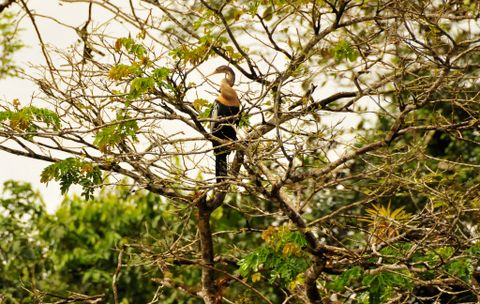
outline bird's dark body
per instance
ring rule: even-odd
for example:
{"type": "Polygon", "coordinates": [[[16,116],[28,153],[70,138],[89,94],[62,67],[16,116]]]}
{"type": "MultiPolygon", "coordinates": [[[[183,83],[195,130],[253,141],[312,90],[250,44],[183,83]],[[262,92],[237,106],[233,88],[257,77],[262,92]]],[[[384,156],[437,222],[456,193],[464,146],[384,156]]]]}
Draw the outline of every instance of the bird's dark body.
{"type": "Polygon", "coordinates": [[[225,65],[217,67],[211,75],[221,73],[225,73],[225,78],[220,83],[220,94],[215,101],[211,117],[212,118],[211,129],[212,135],[222,141],[214,139],[212,140],[215,158],[215,171],[217,183],[222,182],[228,174],[228,168],[227,157],[231,150],[231,146],[224,141],[233,141],[237,139],[235,127],[239,121],[238,115],[240,108],[240,101],[236,92],[233,88],[235,81],[235,74],[231,68],[225,65]]]}
{"type": "MultiPolygon", "coordinates": [[[[211,118],[221,120],[212,122],[212,135],[223,140],[237,140],[235,126],[238,125],[238,119],[239,107],[233,106],[227,106],[216,100],[215,105],[214,113],[211,118]]],[[[216,162],[215,170],[218,183],[227,175],[227,156],[231,151],[231,147],[213,139],[213,145],[216,162]]]]}
{"type": "Polygon", "coordinates": [[[211,117],[222,121],[214,121],[212,124],[212,135],[219,138],[223,139],[236,140],[236,131],[234,126],[238,124],[238,119],[237,115],[239,112],[239,107],[233,106],[228,106],[224,105],[217,100],[215,102],[215,107],[216,117],[211,117]]]}

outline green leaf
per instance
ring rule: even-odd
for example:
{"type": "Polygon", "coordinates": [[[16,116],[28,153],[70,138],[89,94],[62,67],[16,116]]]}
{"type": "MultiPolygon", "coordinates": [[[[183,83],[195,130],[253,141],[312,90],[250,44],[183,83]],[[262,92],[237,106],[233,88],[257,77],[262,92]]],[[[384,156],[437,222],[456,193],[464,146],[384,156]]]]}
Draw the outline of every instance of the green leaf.
{"type": "Polygon", "coordinates": [[[241,115],[240,119],[239,120],[239,128],[242,128],[246,126],[250,126],[251,125],[250,122],[251,115],[241,115]]]}
{"type": "Polygon", "coordinates": [[[385,271],[371,275],[370,274],[364,275],[361,283],[369,287],[369,297],[370,303],[383,303],[389,299],[393,294],[394,290],[402,290],[411,291],[413,288],[413,281],[410,279],[411,275],[408,269],[403,269],[399,270],[394,271],[396,272],[385,271]]]}
{"type": "Polygon", "coordinates": [[[128,53],[132,54],[141,59],[145,57],[146,51],[145,47],[142,46],[144,45],[138,44],[132,38],[128,37],[129,38],[120,38],[116,40],[115,45],[115,49],[118,53],[122,48],[122,47],[126,49],[128,53]]]}
{"type": "Polygon", "coordinates": [[[153,78],[149,77],[138,77],[134,79],[133,79],[130,84],[130,89],[126,99],[130,100],[138,98],[141,95],[155,88],[155,81],[153,78]]]}
{"type": "Polygon", "coordinates": [[[213,108],[213,103],[209,103],[208,105],[207,103],[205,110],[199,114],[199,118],[207,118],[211,117],[211,112],[213,108]]]}
{"type": "Polygon", "coordinates": [[[297,276],[308,268],[308,263],[305,257],[301,252],[301,248],[307,244],[303,235],[298,232],[289,231],[286,227],[282,227],[276,231],[273,227],[266,231],[275,231],[273,235],[269,235],[267,246],[261,246],[246,256],[238,262],[239,267],[238,272],[244,277],[248,277],[253,273],[263,270],[270,274],[269,279],[270,284],[278,280],[283,286],[287,287],[297,276]]]}
{"type": "Polygon", "coordinates": [[[211,217],[212,218],[216,220],[220,220],[222,218],[223,214],[223,209],[220,205],[220,207],[216,209],[212,212],[211,217]]]}
{"type": "Polygon", "coordinates": [[[81,185],[83,189],[82,195],[88,200],[92,197],[94,189],[93,187],[100,184],[102,182],[101,171],[99,167],[88,162],[84,162],[78,158],[68,158],[50,165],[43,170],[41,174],[41,182],[46,183],[52,180],[59,181],[61,186],[61,190],[62,194],[66,193],[71,186],[71,185],[76,184],[81,185]]]}
{"type": "MultiPolygon", "coordinates": [[[[28,106],[16,111],[6,111],[0,112],[0,121],[8,120],[12,129],[33,133],[37,131],[38,127],[34,122],[40,123],[44,123],[47,127],[51,127],[55,130],[59,130],[61,126],[61,122],[58,114],[48,109],[44,108],[40,108],[33,106],[28,106]]],[[[31,137],[33,134],[28,135],[31,137]]]]}
{"type": "Polygon", "coordinates": [[[117,120],[111,122],[109,126],[102,128],[96,135],[93,144],[97,146],[100,151],[106,152],[108,148],[112,146],[120,143],[129,137],[134,141],[137,141],[137,132],[139,128],[136,120],[130,120],[131,118],[128,114],[124,114],[121,110],[117,114],[117,120]]]}
{"type": "Polygon", "coordinates": [[[264,12],[263,13],[262,18],[266,21],[270,21],[272,19],[273,15],[273,6],[268,6],[264,12]]]}
{"type": "Polygon", "coordinates": [[[332,281],[327,284],[327,287],[336,291],[340,292],[346,289],[344,288],[347,287],[351,287],[353,282],[354,282],[360,278],[363,272],[362,268],[358,266],[349,269],[345,271],[340,275],[338,276],[332,281]]]}
{"type": "Polygon", "coordinates": [[[345,40],[341,40],[343,41],[338,42],[333,49],[333,51],[334,57],[336,62],[339,63],[347,59],[351,62],[355,61],[358,57],[359,55],[356,49],[353,48],[351,44],[347,41],[345,40]]]}
{"type": "Polygon", "coordinates": [[[0,24],[0,37],[2,37],[0,45],[0,79],[3,79],[7,77],[17,76],[22,70],[21,68],[17,67],[14,63],[13,57],[17,51],[24,47],[24,45],[18,38],[21,31],[16,28],[18,14],[12,12],[4,11],[1,15],[0,24]]]}
{"type": "Polygon", "coordinates": [[[472,262],[472,260],[471,259],[463,258],[459,258],[461,259],[456,259],[448,263],[443,267],[446,271],[446,272],[453,276],[457,277],[466,282],[470,282],[471,279],[474,272],[475,266],[472,262]]]}
{"type": "Polygon", "coordinates": [[[153,70],[152,75],[152,76],[157,82],[166,79],[170,72],[170,70],[169,69],[165,67],[160,67],[162,68],[157,68],[153,70]]]}

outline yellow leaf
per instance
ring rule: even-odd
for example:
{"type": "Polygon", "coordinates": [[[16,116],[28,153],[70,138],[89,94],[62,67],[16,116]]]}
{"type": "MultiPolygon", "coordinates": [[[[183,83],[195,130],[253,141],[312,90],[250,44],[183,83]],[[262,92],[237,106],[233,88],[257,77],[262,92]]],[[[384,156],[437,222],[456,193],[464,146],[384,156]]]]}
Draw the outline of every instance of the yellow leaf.
{"type": "Polygon", "coordinates": [[[298,255],[300,252],[300,250],[296,244],[292,243],[287,243],[283,248],[282,253],[284,256],[293,255],[298,255]]]}
{"type": "Polygon", "coordinates": [[[14,98],[16,99],[13,99],[12,103],[14,107],[14,108],[18,110],[21,104],[20,103],[19,99],[18,98],[14,98]]]}
{"type": "Polygon", "coordinates": [[[251,277],[252,282],[256,282],[260,280],[261,279],[261,275],[258,271],[257,273],[253,274],[251,277]]]}
{"type": "Polygon", "coordinates": [[[89,173],[93,171],[93,166],[91,164],[87,163],[86,163],[82,165],[81,170],[80,170],[82,174],[87,173],[89,173]]]}
{"type": "Polygon", "coordinates": [[[120,48],[121,50],[123,40],[120,38],[116,40],[115,45],[115,49],[116,51],[120,51],[120,48]]]}
{"type": "Polygon", "coordinates": [[[108,77],[113,80],[121,80],[121,79],[130,75],[130,68],[126,65],[120,64],[116,66],[113,66],[109,71],[108,77]]]}
{"type": "Polygon", "coordinates": [[[243,13],[243,11],[242,10],[234,9],[233,18],[237,21],[239,20],[243,13]]]}
{"type": "Polygon", "coordinates": [[[200,98],[193,101],[193,107],[198,111],[199,111],[205,106],[209,103],[207,100],[200,98]]]}
{"type": "Polygon", "coordinates": [[[141,58],[140,65],[144,65],[144,66],[149,64],[150,62],[149,58],[145,56],[141,58]]]}
{"type": "Polygon", "coordinates": [[[380,205],[373,205],[372,208],[367,209],[366,213],[371,217],[363,220],[368,222],[371,228],[373,235],[381,239],[393,237],[399,234],[400,232],[401,225],[407,223],[411,219],[411,215],[405,211],[403,206],[399,208],[392,210],[390,203],[385,207],[380,205]]]}
{"type": "Polygon", "coordinates": [[[266,230],[263,231],[261,236],[263,240],[268,241],[275,232],[275,228],[273,226],[269,226],[266,230]]]}
{"type": "Polygon", "coordinates": [[[146,35],[146,31],[144,30],[143,30],[139,32],[136,36],[138,39],[144,39],[146,35]]]}
{"type": "Polygon", "coordinates": [[[296,276],[295,280],[294,280],[289,283],[289,288],[290,290],[294,290],[297,286],[305,284],[304,283],[304,275],[305,274],[301,273],[296,276]]]}

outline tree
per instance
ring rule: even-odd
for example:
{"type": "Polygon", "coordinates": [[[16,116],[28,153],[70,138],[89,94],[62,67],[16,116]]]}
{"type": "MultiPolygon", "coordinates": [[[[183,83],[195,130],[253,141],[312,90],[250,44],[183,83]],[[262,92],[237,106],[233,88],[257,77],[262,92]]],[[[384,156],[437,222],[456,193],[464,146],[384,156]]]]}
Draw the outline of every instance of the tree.
{"type": "Polygon", "coordinates": [[[0,270],[3,275],[0,279],[0,300],[10,303],[19,303],[16,299],[25,298],[32,300],[32,298],[21,296],[24,293],[26,288],[37,288],[36,275],[44,271],[45,266],[42,251],[45,244],[38,239],[38,229],[40,225],[41,217],[45,213],[43,201],[41,201],[39,194],[34,192],[30,185],[11,181],[4,183],[3,188],[2,197],[0,200],[1,207],[0,218],[0,236],[2,240],[0,247],[0,255],[1,259],[0,270]],[[30,286],[23,286],[25,289],[19,288],[25,280],[31,282],[30,286]]]}
{"type": "MultiPolygon", "coordinates": [[[[181,233],[164,247],[140,249],[138,255],[159,263],[163,276],[154,280],[166,290],[177,289],[193,299],[199,296],[205,303],[238,302],[324,303],[331,301],[357,303],[467,301],[478,299],[478,261],[479,149],[478,144],[479,106],[477,78],[479,73],[478,4],[474,1],[326,1],[306,0],[158,1],[150,0],[135,2],[63,0],[64,4],[85,3],[88,19],[77,31],[81,39],[70,51],[58,50],[42,45],[46,62],[41,77],[31,79],[40,86],[39,103],[26,106],[5,104],[0,116],[3,151],[52,162],[42,173],[42,181],[59,180],[64,192],[73,184],[81,184],[85,199],[93,198],[94,190],[124,179],[132,189],[145,189],[166,198],[180,217],[194,213],[196,228],[181,233]],[[241,75],[239,94],[243,104],[238,141],[225,143],[237,152],[231,161],[228,178],[218,184],[214,181],[211,142],[215,140],[206,127],[213,97],[207,94],[200,76],[221,58],[241,75]],[[115,14],[108,24],[96,20],[94,7],[115,14]],[[127,31],[111,37],[109,28],[124,23],[127,31]],[[201,272],[201,279],[184,275],[185,268],[201,272]]],[[[33,22],[40,17],[23,1],[19,2],[33,22]]]]}
{"type": "MultiPolygon", "coordinates": [[[[151,193],[139,192],[132,195],[126,188],[118,187],[110,192],[102,191],[94,199],[87,201],[78,196],[66,197],[56,212],[51,215],[45,211],[43,201],[37,192],[34,192],[29,184],[12,181],[7,181],[3,186],[2,213],[0,219],[2,242],[1,248],[2,256],[0,293],[6,303],[21,303],[65,301],[70,302],[102,300],[108,302],[113,302],[115,296],[121,298],[123,303],[147,302],[155,295],[156,287],[151,278],[157,271],[140,266],[121,269],[122,264],[130,262],[140,264],[134,253],[136,249],[132,242],[142,241],[141,245],[154,244],[153,239],[159,237],[168,227],[172,228],[176,221],[170,220],[168,216],[161,216],[157,211],[168,212],[170,206],[161,201],[160,197],[151,193]],[[113,275],[118,272],[114,282],[113,275]],[[160,227],[161,222],[166,225],[160,227]]],[[[165,293],[160,298],[165,302],[171,294],[165,293]]]]}

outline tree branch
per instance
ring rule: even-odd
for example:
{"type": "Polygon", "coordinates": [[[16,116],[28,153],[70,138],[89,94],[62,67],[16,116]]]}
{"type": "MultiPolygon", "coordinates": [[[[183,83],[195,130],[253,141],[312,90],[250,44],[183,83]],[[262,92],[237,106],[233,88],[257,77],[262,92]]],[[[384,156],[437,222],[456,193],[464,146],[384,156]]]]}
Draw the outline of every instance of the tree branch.
{"type": "Polygon", "coordinates": [[[2,4],[0,4],[0,13],[1,13],[13,3],[14,3],[18,0],[7,0],[2,4]]]}

